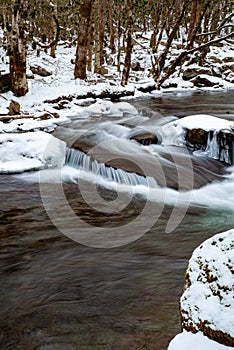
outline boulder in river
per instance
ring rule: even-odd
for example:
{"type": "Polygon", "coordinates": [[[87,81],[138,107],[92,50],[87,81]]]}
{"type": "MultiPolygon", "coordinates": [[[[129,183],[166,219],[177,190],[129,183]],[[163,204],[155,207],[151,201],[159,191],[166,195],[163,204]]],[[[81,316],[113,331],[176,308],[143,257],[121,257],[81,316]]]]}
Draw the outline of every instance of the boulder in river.
{"type": "Polygon", "coordinates": [[[156,144],[158,143],[158,139],[157,136],[151,133],[143,133],[145,134],[136,135],[130,138],[132,140],[134,140],[141,144],[145,145],[156,144]]]}
{"type": "Polygon", "coordinates": [[[233,252],[234,246],[234,230],[230,230],[216,235],[202,243],[194,252],[189,262],[185,277],[184,291],[180,301],[180,308],[182,328],[190,332],[195,333],[200,331],[209,338],[227,346],[234,346],[234,319],[233,308],[234,288],[233,290],[234,256],[233,252]]]}
{"type": "Polygon", "coordinates": [[[200,128],[195,128],[197,129],[190,129],[192,130],[187,129],[186,132],[185,137],[186,145],[189,149],[196,150],[205,150],[207,145],[208,133],[207,131],[200,128]]]}

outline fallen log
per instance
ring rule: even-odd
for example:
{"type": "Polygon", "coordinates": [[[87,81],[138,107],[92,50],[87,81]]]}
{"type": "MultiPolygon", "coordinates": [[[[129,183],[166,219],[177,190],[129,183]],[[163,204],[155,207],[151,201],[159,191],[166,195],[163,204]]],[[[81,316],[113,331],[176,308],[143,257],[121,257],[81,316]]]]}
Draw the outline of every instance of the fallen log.
{"type": "Polygon", "coordinates": [[[60,96],[54,99],[46,100],[45,99],[44,103],[57,103],[62,100],[65,100],[72,101],[73,98],[79,100],[79,99],[94,98],[94,99],[98,98],[102,99],[103,98],[111,98],[109,99],[113,102],[120,101],[118,100],[122,97],[125,97],[134,96],[134,92],[133,90],[115,91],[113,92],[106,90],[103,91],[99,93],[97,92],[87,92],[86,94],[80,95],[76,95],[60,96]]]}
{"type": "Polygon", "coordinates": [[[28,118],[37,119],[38,117],[31,115],[0,115],[0,121],[3,122],[7,122],[17,119],[24,119],[28,118]]]}
{"type": "Polygon", "coordinates": [[[40,115],[0,115],[0,121],[5,123],[9,122],[13,120],[24,119],[35,119],[45,120],[55,118],[59,118],[59,114],[57,113],[52,113],[46,112],[40,115]]]}

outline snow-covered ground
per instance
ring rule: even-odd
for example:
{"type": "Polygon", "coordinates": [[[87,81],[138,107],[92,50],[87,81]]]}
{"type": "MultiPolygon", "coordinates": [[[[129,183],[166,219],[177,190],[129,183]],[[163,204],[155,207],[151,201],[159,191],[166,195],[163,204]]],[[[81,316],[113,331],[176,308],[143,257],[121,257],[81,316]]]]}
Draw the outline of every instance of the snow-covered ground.
{"type": "MultiPolygon", "coordinates": [[[[211,47],[210,51],[207,57],[206,67],[200,67],[194,63],[189,66],[185,65],[180,71],[179,68],[169,80],[165,82],[164,87],[151,93],[144,93],[140,91],[142,87],[153,86],[154,84],[153,78],[148,76],[151,68],[151,56],[149,48],[149,43],[146,39],[149,35],[139,39],[141,46],[135,44],[132,56],[132,62],[140,62],[141,67],[141,71],[131,71],[128,85],[125,87],[121,87],[121,74],[117,72],[116,59],[116,55],[109,55],[114,65],[106,65],[108,70],[108,74],[102,76],[88,72],[88,76],[87,81],[74,80],[74,65],[72,62],[75,56],[75,47],[67,47],[61,42],[57,49],[56,58],[51,57],[42,50],[40,57],[36,57],[36,51],[29,49],[27,59],[29,92],[23,97],[17,98],[10,92],[4,93],[0,99],[0,115],[6,113],[6,106],[3,97],[9,100],[13,99],[19,102],[21,106],[21,114],[30,115],[40,112],[58,113],[61,118],[82,115],[87,116],[96,110],[97,113],[103,108],[96,104],[87,109],[83,108],[84,101],[81,101],[81,98],[91,94],[93,98],[86,102],[92,104],[96,102],[96,98],[104,93],[109,94],[117,94],[129,91],[135,98],[143,95],[150,96],[159,95],[166,91],[176,91],[180,90],[184,91],[200,89],[209,90],[230,89],[234,89],[234,84],[227,80],[227,76],[233,75],[232,60],[234,63],[234,51],[232,45],[226,44],[220,47],[211,47]],[[183,79],[183,71],[189,69],[201,69],[211,73],[204,75],[215,85],[208,87],[198,87],[190,80],[183,79]],[[41,76],[31,72],[36,65],[48,71],[52,75],[46,76],[41,76]],[[213,72],[218,72],[219,77],[209,75],[213,72]],[[57,102],[48,102],[57,100],[61,100],[57,102]]],[[[9,67],[8,60],[3,49],[0,49],[0,55],[3,59],[0,63],[0,70],[2,74],[9,72],[9,67]]],[[[180,50],[173,48],[171,54],[171,58],[179,54],[180,50]]],[[[5,132],[9,131],[4,129],[0,124],[0,131],[5,132]]],[[[165,48],[162,44],[159,48],[159,52],[165,48]]],[[[124,53],[120,61],[124,62],[124,53]]],[[[58,118],[57,124],[60,122],[58,118]]]]}

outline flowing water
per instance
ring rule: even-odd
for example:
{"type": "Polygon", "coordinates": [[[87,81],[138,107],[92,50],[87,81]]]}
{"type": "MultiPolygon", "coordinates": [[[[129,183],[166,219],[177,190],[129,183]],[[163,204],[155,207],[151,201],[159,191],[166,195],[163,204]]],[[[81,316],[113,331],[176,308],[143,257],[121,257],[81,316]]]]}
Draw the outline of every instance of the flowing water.
{"type": "MultiPolygon", "coordinates": [[[[73,163],[62,169],[63,184],[59,183],[55,172],[50,172],[51,180],[41,177],[41,186],[35,180],[38,174],[26,173],[20,176],[1,175],[0,180],[1,192],[0,227],[1,231],[0,280],[1,289],[0,296],[0,348],[4,350],[31,349],[49,350],[146,349],[164,350],[173,336],[180,331],[179,310],[179,299],[183,286],[184,274],[188,260],[197,245],[217,233],[234,227],[233,208],[234,183],[232,172],[227,179],[222,179],[224,169],[215,161],[192,157],[177,149],[163,150],[160,145],[150,146],[150,156],[157,154],[166,179],[166,191],[152,181],[147,191],[141,175],[126,175],[128,164],[116,163],[116,168],[120,164],[124,169],[119,173],[109,168],[107,177],[105,171],[97,161],[90,170],[90,163],[85,163],[82,171],[76,169],[77,160],[72,159],[73,163]],[[196,189],[189,188],[178,196],[181,181],[173,166],[175,160],[179,163],[175,169],[183,174],[187,163],[192,164],[195,176],[196,189]],[[99,186],[95,186],[91,172],[98,168],[100,173],[99,186]],[[84,234],[88,234],[95,228],[87,244],[83,244],[84,234]],[[67,203],[76,218],[67,215],[67,203]],[[107,243],[119,234],[114,242],[111,249],[107,243]],[[177,200],[187,204],[177,206],[173,214],[177,200]],[[75,231],[78,242],[70,239],[75,231]],[[146,233],[138,236],[138,229],[146,233]],[[130,237],[128,244],[123,239],[130,237]],[[169,221],[173,230],[168,228],[169,221]],[[64,196],[60,196],[62,187],[64,196]]],[[[141,111],[141,120],[148,117],[147,125],[153,125],[162,116],[174,115],[181,116],[197,113],[206,113],[234,120],[234,92],[221,93],[169,94],[159,98],[145,99],[131,102],[141,111]]],[[[129,142],[125,137],[130,123],[131,130],[140,123],[136,116],[123,122],[116,120],[101,127],[99,123],[108,121],[107,117],[73,120],[71,124],[60,126],[53,134],[66,141],[70,147],[80,135],[91,128],[103,139],[103,135],[114,136],[113,140],[122,138],[120,144],[112,145],[111,154],[123,153],[129,142]]],[[[147,167],[148,159],[141,146],[136,145],[125,152],[133,153],[138,149],[137,160],[144,158],[147,167]]],[[[182,180],[190,179],[189,171],[182,180]]],[[[96,151],[95,156],[103,157],[96,151]]]]}

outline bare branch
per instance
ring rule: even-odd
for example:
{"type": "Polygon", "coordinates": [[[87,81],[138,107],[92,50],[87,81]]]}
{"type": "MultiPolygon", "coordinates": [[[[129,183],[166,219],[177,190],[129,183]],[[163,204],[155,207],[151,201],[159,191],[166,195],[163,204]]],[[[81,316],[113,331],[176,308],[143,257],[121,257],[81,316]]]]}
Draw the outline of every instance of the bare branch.
{"type": "Polygon", "coordinates": [[[187,56],[197,51],[200,51],[205,48],[213,45],[229,38],[233,36],[234,35],[234,31],[222,37],[215,39],[209,41],[201,45],[189,50],[185,50],[180,53],[180,54],[174,61],[171,65],[167,72],[160,80],[158,84],[158,88],[162,85],[164,81],[168,79],[175,71],[177,66],[178,66],[183,63],[187,56]]]}

